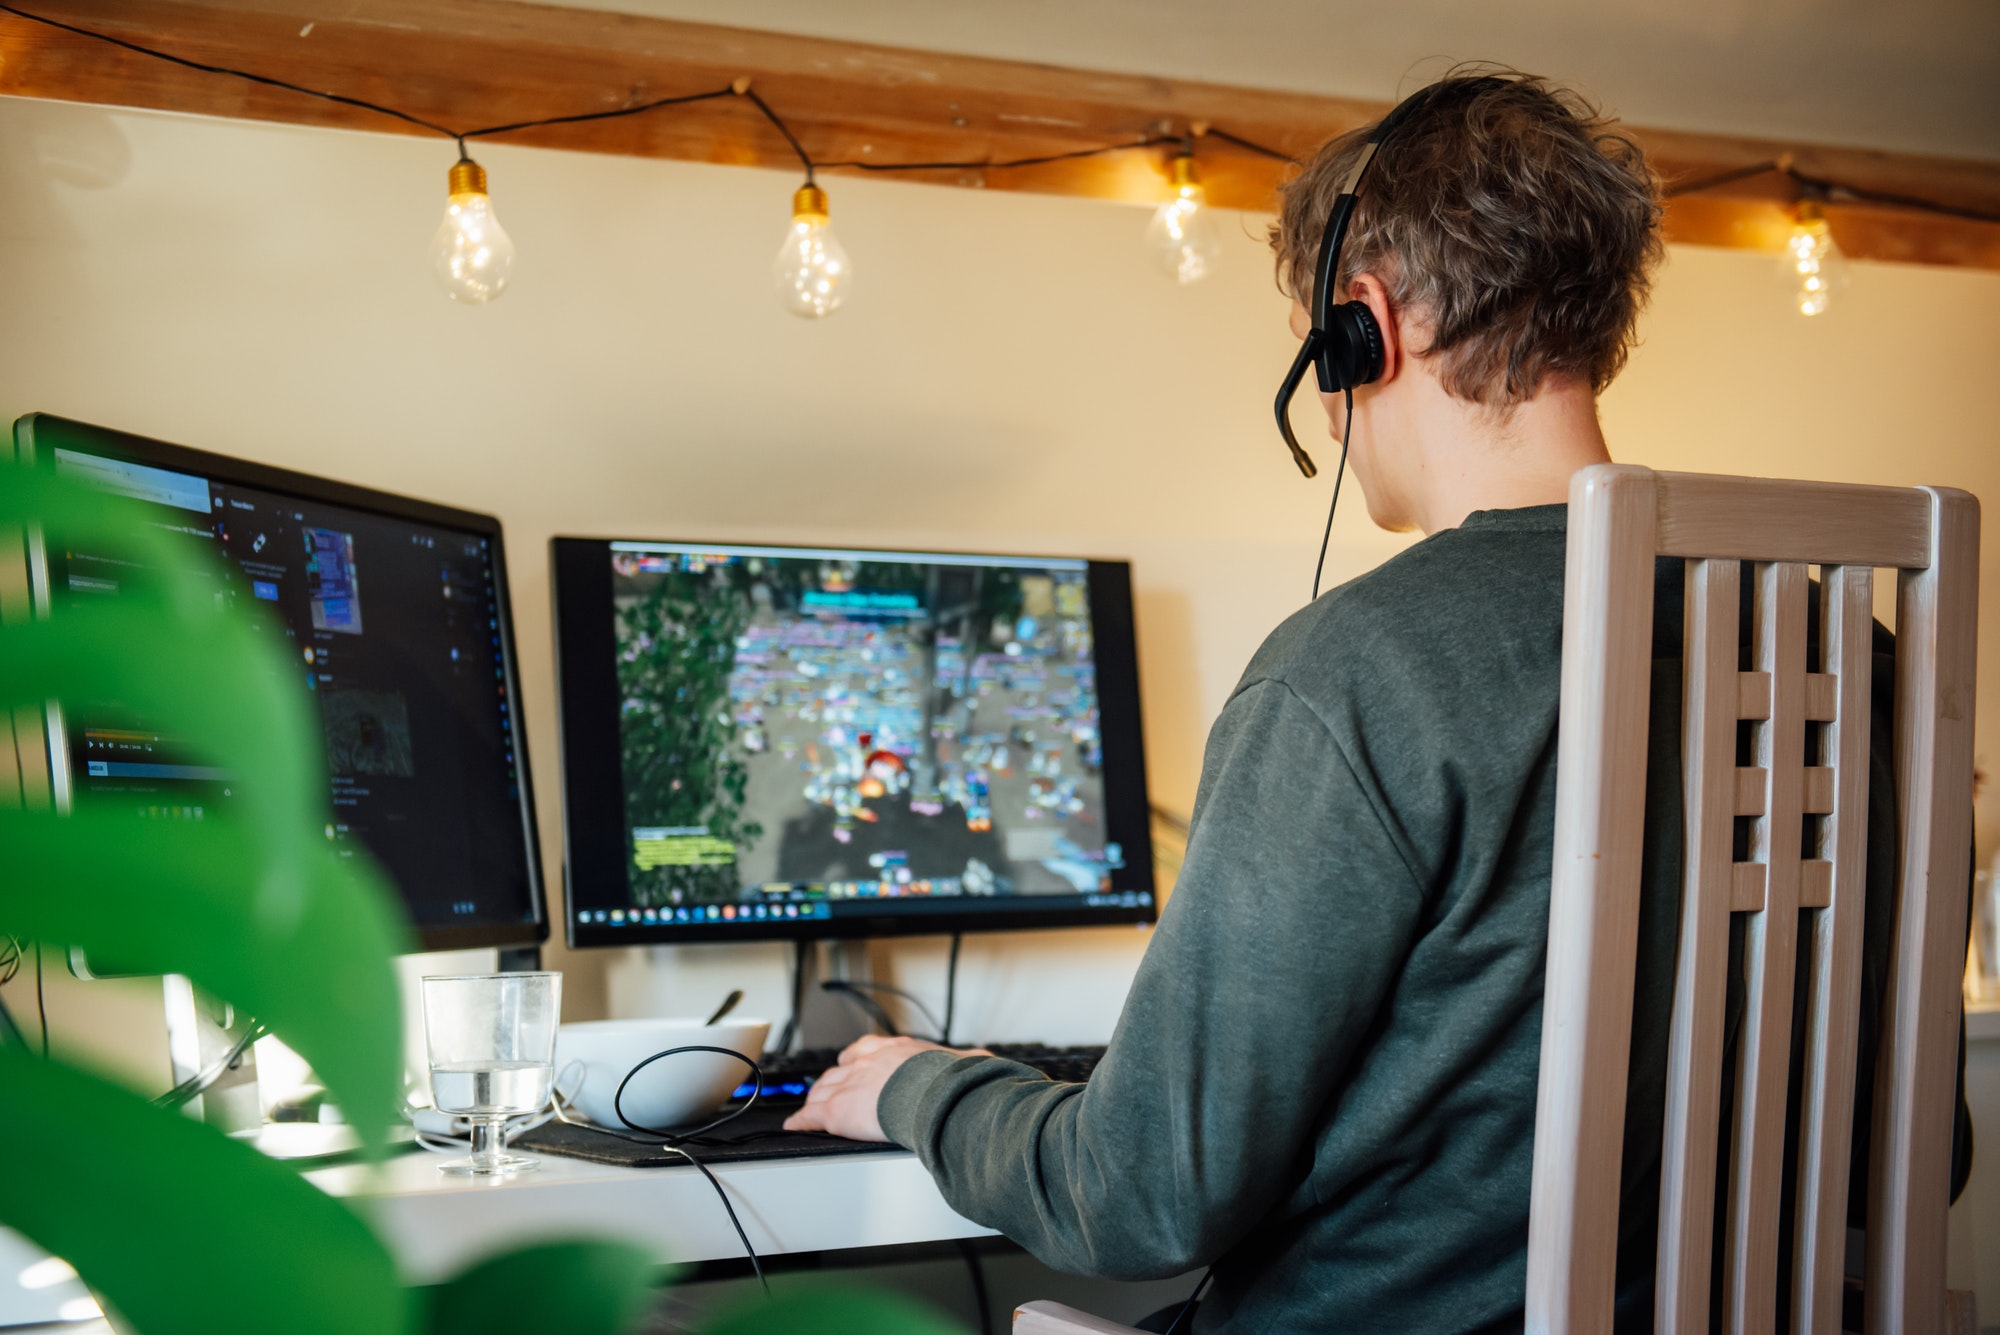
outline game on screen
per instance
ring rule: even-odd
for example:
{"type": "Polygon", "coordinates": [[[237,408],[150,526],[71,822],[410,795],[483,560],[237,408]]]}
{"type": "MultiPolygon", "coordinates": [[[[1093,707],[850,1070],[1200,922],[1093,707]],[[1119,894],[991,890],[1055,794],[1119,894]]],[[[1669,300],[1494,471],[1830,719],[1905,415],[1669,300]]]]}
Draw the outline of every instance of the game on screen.
{"type": "Polygon", "coordinates": [[[622,775],[634,921],[823,914],[832,902],[883,898],[1090,895],[1108,891],[1121,851],[1106,839],[1101,733],[1085,561],[620,543],[612,547],[622,775]]]}

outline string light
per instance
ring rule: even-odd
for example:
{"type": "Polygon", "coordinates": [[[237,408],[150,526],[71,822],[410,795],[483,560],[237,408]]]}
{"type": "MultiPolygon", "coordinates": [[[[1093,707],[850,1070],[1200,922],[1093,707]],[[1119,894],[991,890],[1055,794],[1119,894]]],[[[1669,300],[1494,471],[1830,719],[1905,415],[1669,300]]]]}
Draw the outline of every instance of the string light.
{"type": "Polygon", "coordinates": [[[1220,236],[1211,212],[1206,208],[1207,193],[1200,181],[1190,144],[1171,160],[1172,195],[1160,205],[1146,229],[1145,242],[1156,262],[1182,285],[1198,282],[1210,272],[1220,255],[1220,236]]]}
{"type": "Polygon", "coordinates": [[[1837,292],[1845,287],[1848,275],[1845,257],[1833,240],[1823,210],[1816,200],[1800,201],[1796,211],[1795,220],[1779,263],[1779,277],[1789,290],[1795,306],[1802,316],[1813,317],[1825,313],[1837,292]]]}
{"type": "Polygon", "coordinates": [[[452,300],[467,304],[485,304],[504,292],[515,254],[515,246],[493,212],[484,168],[466,156],[452,166],[448,175],[448,208],[431,244],[432,269],[439,283],[452,300]]]}
{"type": "MultiPolygon", "coordinates": [[[[783,136],[804,166],[817,213],[822,258],[808,289],[826,279],[825,301],[803,310],[792,301],[796,286],[780,277],[787,305],[815,318],[836,309],[851,278],[851,263],[825,228],[824,195],[812,181],[815,170],[846,169],[869,173],[1008,170],[1139,150],[1167,142],[1182,142],[1184,151],[1173,160],[1173,195],[1156,214],[1147,232],[1156,254],[1181,283],[1196,281],[1212,267],[1217,254],[1214,229],[1191,153],[1192,136],[1203,135],[1267,158],[1292,163],[1292,156],[1213,126],[1193,125],[1186,136],[1150,132],[1096,146],[1018,159],[923,162],[840,161],[815,162],[782,118],[741,77],[725,87],[594,111],[459,131],[387,105],[243,70],[203,62],[39,14],[0,0],[0,13],[202,73],[241,80],[377,114],[458,141],[462,153],[450,176],[454,208],[462,194],[472,202],[462,213],[451,210],[433,245],[434,266],[454,300],[486,303],[505,289],[513,246],[493,216],[481,169],[463,154],[464,141],[536,128],[643,115],[668,107],[733,97],[747,101],[783,136]],[[448,240],[457,264],[447,263],[443,255],[448,240]],[[485,237],[484,255],[472,237],[485,237]]],[[[1850,185],[1802,174],[1788,157],[1742,166],[1706,179],[1677,184],[1663,193],[1672,199],[1774,171],[1788,176],[1816,200],[1855,201],[1982,222],[2000,222],[2000,214],[1850,185]]],[[[1785,255],[1788,287],[1796,281],[1802,313],[1818,314],[1844,281],[1844,258],[1827,235],[1815,202],[1813,220],[1802,216],[1785,255]],[[1811,310],[1794,253],[1804,232],[1820,267],[1822,297],[1811,310]]],[[[794,198],[794,223],[779,265],[789,257],[801,226],[814,227],[802,190],[794,198]]]]}
{"type": "Polygon", "coordinates": [[[848,255],[831,230],[826,192],[810,179],[793,194],[793,220],[773,264],[774,283],[786,309],[802,318],[817,319],[829,315],[842,304],[852,287],[852,268],[848,255]]]}

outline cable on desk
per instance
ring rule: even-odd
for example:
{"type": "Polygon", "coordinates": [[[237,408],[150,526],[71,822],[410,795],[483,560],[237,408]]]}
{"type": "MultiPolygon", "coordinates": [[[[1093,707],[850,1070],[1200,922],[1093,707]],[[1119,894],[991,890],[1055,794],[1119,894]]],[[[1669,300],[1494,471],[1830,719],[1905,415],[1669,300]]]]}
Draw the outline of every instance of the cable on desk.
{"type": "Polygon", "coordinates": [[[711,1169],[682,1145],[746,1113],[756,1102],[762,1087],[762,1066],[754,1059],[732,1049],[703,1045],[687,1045],[654,1053],[628,1071],[614,1092],[613,1111],[629,1131],[624,1132],[571,1118],[563,1108],[564,1100],[552,1089],[554,1116],[565,1124],[611,1136],[636,1144],[679,1154],[700,1171],[714,1189],[742,1245],[764,1293],[769,1297],[770,1287],[759,1258],[722,1185],[711,1169]],[[728,1056],[745,1063],[750,1068],[752,1093],[741,1106],[693,1130],[679,1133],[646,1127],[632,1121],[622,1110],[622,1096],[634,1075],[653,1062],[686,1052],[708,1052],[728,1056]]]}
{"type": "Polygon", "coordinates": [[[957,1244],[967,1266],[978,1314],[978,1323],[981,1335],[994,1335],[989,1293],[982,1260],[975,1244],[971,1239],[958,1239],[957,1244]]]}

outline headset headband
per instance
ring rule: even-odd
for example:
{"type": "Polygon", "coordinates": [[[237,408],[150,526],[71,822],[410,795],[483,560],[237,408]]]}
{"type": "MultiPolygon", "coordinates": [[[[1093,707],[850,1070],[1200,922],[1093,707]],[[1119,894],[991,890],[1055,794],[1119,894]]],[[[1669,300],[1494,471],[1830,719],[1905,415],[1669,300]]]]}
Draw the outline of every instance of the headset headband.
{"type": "Polygon", "coordinates": [[[1362,183],[1380,150],[1402,126],[1448,94],[1468,97],[1505,85],[1509,80],[1494,76],[1441,80],[1416,91],[1393,108],[1373,128],[1339,189],[1324,230],[1316,266],[1310,310],[1311,329],[1281,387],[1276,404],[1276,419],[1286,443],[1302,473],[1309,479],[1316,475],[1316,466],[1298,443],[1290,424],[1287,408],[1309,367],[1314,368],[1323,393],[1352,387],[1341,383],[1332,364],[1329,328],[1333,321],[1338,264],[1351,218],[1358,204],[1362,183]]]}

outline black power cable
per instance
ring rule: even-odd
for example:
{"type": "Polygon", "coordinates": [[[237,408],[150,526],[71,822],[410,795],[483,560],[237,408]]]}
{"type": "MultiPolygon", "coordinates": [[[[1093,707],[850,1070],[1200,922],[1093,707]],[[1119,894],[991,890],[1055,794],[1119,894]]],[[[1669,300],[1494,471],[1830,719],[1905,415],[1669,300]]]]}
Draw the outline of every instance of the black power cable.
{"type": "Polygon", "coordinates": [[[951,940],[947,969],[945,1013],[940,1035],[940,1044],[947,1047],[951,1046],[956,1004],[956,992],[959,957],[963,939],[963,933],[953,933],[951,940]]]}
{"type": "Polygon", "coordinates": [[[805,998],[805,967],[810,943],[802,938],[794,941],[790,983],[791,1012],[772,1049],[772,1054],[782,1057],[789,1054],[799,1033],[805,998]]]}
{"type": "Polygon", "coordinates": [[[204,1093],[215,1084],[228,1072],[239,1068],[245,1055],[256,1041],[270,1032],[262,1022],[251,1019],[244,1033],[220,1059],[153,1100],[155,1107],[178,1108],[204,1093]]]}
{"type": "Polygon", "coordinates": [[[43,949],[39,941],[34,944],[35,974],[35,992],[40,1029],[41,1055],[44,1060],[49,1059],[50,1051],[49,1021],[44,988],[44,972],[43,949]]]}
{"type": "Polygon", "coordinates": [[[898,998],[907,1004],[927,1022],[934,1040],[941,1042],[944,1026],[927,1004],[911,991],[897,985],[867,980],[833,980],[822,984],[823,991],[884,993],[898,998]]]}
{"type": "Polygon", "coordinates": [[[30,1048],[30,1045],[11,1012],[5,1004],[4,1000],[0,1000],[0,1039],[23,1048],[30,1048]]]}
{"type": "Polygon", "coordinates": [[[970,1239],[959,1239],[957,1244],[968,1270],[981,1335],[994,1335],[993,1317],[988,1287],[982,1259],[976,1243],[970,1239]]]}
{"type": "Polygon", "coordinates": [[[1213,1278],[1215,1269],[1211,1266],[1203,1275],[1190,1295],[1167,1328],[1164,1335],[1176,1335],[1197,1307],[1203,1295],[1213,1278]]]}
{"type": "Polygon", "coordinates": [[[877,1029],[888,1037],[901,1037],[901,1030],[883,1004],[863,989],[860,984],[846,980],[824,980],[820,985],[822,991],[844,996],[866,1012],[877,1029]]]}

